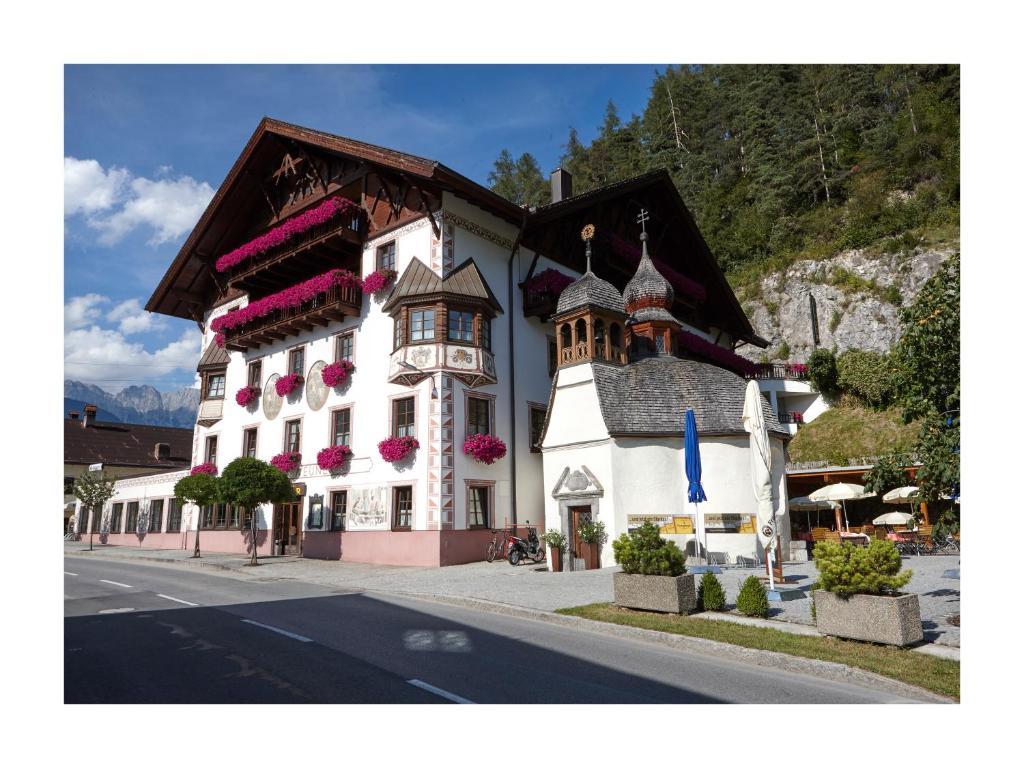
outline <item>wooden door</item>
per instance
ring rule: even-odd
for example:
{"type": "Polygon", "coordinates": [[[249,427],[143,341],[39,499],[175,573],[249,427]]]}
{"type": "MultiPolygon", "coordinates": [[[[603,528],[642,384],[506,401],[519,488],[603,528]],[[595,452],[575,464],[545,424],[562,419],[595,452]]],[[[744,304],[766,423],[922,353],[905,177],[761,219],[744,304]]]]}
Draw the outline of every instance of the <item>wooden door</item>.
{"type": "Polygon", "coordinates": [[[301,503],[290,503],[275,506],[274,544],[275,554],[284,555],[301,555],[301,503]]]}
{"type": "Polygon", "coordinates": [[[569,509],[571,520],[571,558],[581,557],[586,560],[586,568],[590,568],[594,567],[589,558],[591,546],[580,539],[579,533],[581,525],[591,520],[592,511],[590,505],[583,506],[571,506],[569,509]]]}

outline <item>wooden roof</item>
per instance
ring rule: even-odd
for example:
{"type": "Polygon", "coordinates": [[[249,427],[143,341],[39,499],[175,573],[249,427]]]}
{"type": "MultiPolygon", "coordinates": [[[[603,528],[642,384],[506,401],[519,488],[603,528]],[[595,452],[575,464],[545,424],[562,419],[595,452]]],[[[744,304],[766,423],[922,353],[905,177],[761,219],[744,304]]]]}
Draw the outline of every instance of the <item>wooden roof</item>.
{"type": "Polygon", "coordinates": [[[82,420],[66,418],[64,422],[64,462],[71,464],[86,464],[101,463],[112,466],[151,467],[155,469],[173,470],[188,467],[191,462],[193,429],[107,422],[96,422],[84,427],[82,420]],[[169,459],[156,459],[155,448],[158,443],[168,444],[170,448],[169,459]]]}
{"type": "Polygon", "coordinates": [[[442,279],[419,259],[414,258],[399,280],[382,309],[387,312],[407,300],[436,297],[446,297],[465,298],[481,301],[489,305],[497,312],[504,311],[473,260],[469,259],[461,264],[446,277],[442,279]]]}
{"type": "Polygon", "coordinates": [[[201,357],[197,369],[199,371],[222,368],[226,367],[230,360],[228,351],[224,348],[219,346],[215,343],[211,342],[201,357]]]}

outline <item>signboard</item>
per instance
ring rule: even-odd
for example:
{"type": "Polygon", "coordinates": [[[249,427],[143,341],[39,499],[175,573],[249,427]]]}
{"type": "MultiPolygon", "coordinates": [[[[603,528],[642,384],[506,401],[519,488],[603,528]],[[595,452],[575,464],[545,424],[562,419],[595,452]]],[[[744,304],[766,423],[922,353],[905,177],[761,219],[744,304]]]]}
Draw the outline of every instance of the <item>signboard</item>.
{"type": "Polygon", "coordinates": [[[387,508],[387,486],[369,486],[358,488],[351,488],[348,492],[349,507],[346,517],[346,530],[390,530],[387,508]]]}
{"type": "Polygon", "coordinates": [[[323,494],[316,494],[309,497],[309,513],[307,523],[307,529],[314,530],[318,530],[323,528],[323,494]]]}
{"type": "Polygon", "coordinates": [[[660,528],[661,534],[695,534],[695,521],[693,515],[686,515],[682,516],[673,516],[670,521],[660,528]]]}
{"type": "Polygon", "coordinates": [[[92,472],[97,471],[102,471],[103,467],[103,463],[97,463],[93,464],[89,464],[88,471],[92,472]]]}
{"type": "Polygon", "coordinates": [[[661,514],[634,514],[632,515],[627,515],[627,531],[634,531],[645,523],[652,523],[660,527],[671,524],[673,519],[671,515],[661,514]]]}
{"type": "Polygon", "coordinates": [[[292,487],[294,492],[296,496],[300,498],[304,496],[306,491],[306,485],[303,483],[295,483],[292,487]]]}

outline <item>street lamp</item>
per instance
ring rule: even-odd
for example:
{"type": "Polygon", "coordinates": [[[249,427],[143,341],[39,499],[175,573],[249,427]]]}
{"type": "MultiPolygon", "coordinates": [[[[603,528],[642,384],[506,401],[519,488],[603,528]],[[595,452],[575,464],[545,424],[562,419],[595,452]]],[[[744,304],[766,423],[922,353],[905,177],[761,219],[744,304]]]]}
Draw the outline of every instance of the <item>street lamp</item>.
{"type": "Polygon", "coordinates": [[[433,373],[429,373],[422,370],[403,360],[399,360],[397,364],[401,367],[414,372],[422,374],[429,377],[431,382],[431,398],[437,398],[437,389],[433,377],[433,373]]]}

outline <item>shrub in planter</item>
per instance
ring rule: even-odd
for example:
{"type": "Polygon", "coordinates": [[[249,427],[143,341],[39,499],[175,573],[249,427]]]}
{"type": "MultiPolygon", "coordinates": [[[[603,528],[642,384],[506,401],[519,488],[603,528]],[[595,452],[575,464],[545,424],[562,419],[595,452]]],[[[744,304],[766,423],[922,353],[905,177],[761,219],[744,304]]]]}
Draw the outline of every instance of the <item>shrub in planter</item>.
{"type": "Polygon", "coordinates": [[[616,604],[625,607],[675,613],[688,613],[696,608],[697,602],[693,575],[685,575],[685,556],[675,543],[662,539],[658,527],[651,523],[646,523],[634,531],[623,534],[612,543],[616,561],[622,566],[622,573],[613,574],[613,585],[616,604]]]}
{"type": "Polygon", "coordinates": [[[246,386],[239,389],[236,393],[235,399],[237,404],[242,407],[247,407],[257,401],[260,394],[260,390],[251,386],[246,386]]]}
{"type": "Polygon", "coordinates": [[[698,603],[703,610],[708,611],[719,611],[724,609],[726,601],[725,593],[721,584],[715,575],[710,572],[705,572],[702,577],[698,589],[698,603]]]}
{"type": "Polygon", "coordinates": [[[301,465],[301,453],[285,451],[277,455],[271,459],[270,464],[285,473],[298,469],[301,465]]]}
{"type": "Polygon", "coordinates": [[[885,540],[872,540],[867,547],[858,547],[848,544],[827,541],[817,542],[814,551],[815,563],[820,575],[819,580],[820,588],[843,597],[859,594],[893,594],[908,583],[912,576],[912,571],[901,572],[901,558],[892,541],[885,540]]]}
{"type": "Polygon", "coordinates": [[[414,450],[419,448],[418,440],[413,437],[390,437],[378,443],[378,449],[383,460],[389,462],[396,462],[402,460],[414,450]]]}
{"type": "Polygon", "coordinates": [[[328,387],[332,388],[342,385],[349,377],[354,369],[354,364],[346,360],[335,362],[324,367],[321,372],[322,381],[328,387]]]}
{"type": "Polygon", "coordinates": [[[292,373],[285,376],[279,377],[275,383],[275,390],[280,397],[286,397],[303,384],[303,378],[300,374],[292,373]]]}
{"type": "Polygon", "coordinates": [[[351,458],[352,452],[349,446],[345,445],[337,445],[319,450],[317,457],[317,463],[320,468],[326,470],[331,471],[339,469],[351,458]]]}
{"type": "Polygon", "coordinates": [[[492,435],[482,434],[475,434],[466,438],[463,448],[464,454],[472,456],[478,461],[489,465],[506,455],[507,449],[506,444],[499,438],[492,435]]]}
{"type": "Polygon", "coordinates": [[[193,467],[190,472],[190,475],[194,475],[203,474],[215,476],[218,474],[218,469],[215,463],[206,462],[208,463],[199,464],[193,467]]]}
{"type": "Polygon", "coordinates": [[[590,520],[580,525],[579,536],[585,546],[583,554],[587,569],[600,568],[600,551],[602,547],[609,539],[603,522],[590,520]]]}
{"type": "Polygon", "coordinates": [[[737,609],[742,613],[749,616],[766,617],[769,609],[766,588],[756,576],[749,576],[742,584],[737,600],[737,609]]]}
{"type": "Polygon", "coordinates": [[[562,569],[562,555],[565,551],[567,547],[567,539],[561,532],[555,529],[550,529],[540,536],[541,540],[548,548],[550,555],[551,568],[553,572],[560,572],[562,569]]]}
{"type": "Polygon", "coordinates": [[[388,287],[398,274],[394,269],[380,269],[367,276],[363,281],[362,289],[365,294],[372,294],[383,290],[388,287]]]}

